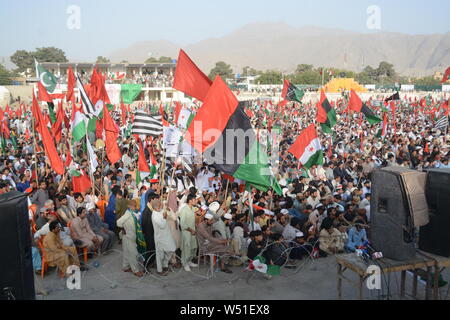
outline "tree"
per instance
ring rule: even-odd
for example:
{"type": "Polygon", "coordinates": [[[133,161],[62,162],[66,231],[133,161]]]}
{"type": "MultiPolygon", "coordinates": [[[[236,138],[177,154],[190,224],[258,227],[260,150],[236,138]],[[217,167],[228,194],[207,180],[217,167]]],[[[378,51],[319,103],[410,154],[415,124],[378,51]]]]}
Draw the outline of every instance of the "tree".
{"type": "Polygon", "coordinates": [[[282,73],[280,72],[275,71],[271,70],[267,70],[269,71],[262,72],[256,81],[260,84],[282,84],[283,82],[282,77],[282,73]]]}
{"type": "Polygon", "coordinates": [[[68,61],[63,50],[53,47],[43,47],[41,48],[37,48],[36,51],[31,53],[32,56],[36,58],[39,62],[68,62],[68,61]]]}
{"type": "Polygon", "coordinates": [[[307,64],[299,64],[296,69],[295,73],[302,73],[304,72],[313,70],[313,65],[307,64]]]}
{"type": "Polygon", "coordinates": [[[356,76],[356,79],[359,83],[364,84],[375,84],[379,83],[378,70],[373,68],[370,66],[366,66],[363,71],[356,76]]]}
{"type": "Polygon", "coordinates": [[[440,85],[440,79],[435,79],[434,76],[426,76],[426,77],[415,79],[413,81],[414,84],[417,85],[431,86],[438,85],[436,86],[440,85]]]}
{"type": "Polygon", "coordinates": [[[248,66],[247,66],[243,68],[243,71],[242,76],[246,77],[251,76],[255,76],[259,74],[261,74],[261,72],[256,70],[255,69],[248,66]]]}
{"type": "Polygon", "coordinates": [[[25,50],[17,50],[10,58],[11,62],[13,62],[18,68],[17,67],[17,72],[25,72],[28,68],[32,68],[33,64],[34,64],[34,60],[30,52],[29,52],[25,50]]]}
{"type": "Polygon", "coordinates": [[[216,63],[215,67],[211,70],[209,74],[209,77],[212,81],[218,74],[223,80],[228,79],[235,77],[234,76],[233,71],[231,68],[231,66],[222,61],[216,63]]]}
{"type": "Polygon", "coordinates": [[[390,78],[392,78],[396,76],[396,73],[394,69],[393,65],[385,61],[381,61],[379,65],[377,70],[378,76],[384,76],[390,78]]]}
{"type": "Polygon", "coordinates": [[[162,56],[160,57],[158,62],[163,63],[170,63],[174,60],[170,57],[162,56]]]}
{"type": "Polygon", "coordinates": [[[29,68],[31,69],[34,75],[34,58],[39,62],[68,62],[68,61],[63,50],[53,47],[41,47],[43,48],[38,48],[33,52],[28,52],[24,50],[17,50],[10,58],[13,63],[18,67],[17,72],[25,72],[29,68]]]}
{"type": "Polygon", "coordinates": [[[162,56],[157,59],[153,57],[148,58],[144,63],[171,63],[173,59],[170,57],[162,56]]]}
{"type": "Polygon", "coordinates": [[[110,63],[110,60],[105,57],[101,56],[98,56],[96,62],[98,64],[106,64],[110,63]]]}
{"type": "Polygon", "coordinates": [[[0,85],[11,85],[12,83],[11,77],[13,77],[16,75],[12,72],[11,72],[5,68],[1,63],[0,66],[0,85]]]}

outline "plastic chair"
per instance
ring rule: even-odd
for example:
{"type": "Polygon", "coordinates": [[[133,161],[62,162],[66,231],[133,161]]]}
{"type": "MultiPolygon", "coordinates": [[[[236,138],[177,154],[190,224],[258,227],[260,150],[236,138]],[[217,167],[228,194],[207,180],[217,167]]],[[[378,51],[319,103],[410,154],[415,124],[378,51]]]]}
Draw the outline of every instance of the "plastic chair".
{"type": "MultiPolygon", "coordinates": [[[[88,259],[88,254],[87,247],[85,247],[83,248],[82,249],[84,262],[87,263],[88,259]]],[[[71,226],[71,222],[73,221],[69,220],[69,223],[68,221],[67,226],[71,231],[72,233],[71,226]]],[[[81,249],[79,248],[77,247],[77,249],[81,249]]]]}

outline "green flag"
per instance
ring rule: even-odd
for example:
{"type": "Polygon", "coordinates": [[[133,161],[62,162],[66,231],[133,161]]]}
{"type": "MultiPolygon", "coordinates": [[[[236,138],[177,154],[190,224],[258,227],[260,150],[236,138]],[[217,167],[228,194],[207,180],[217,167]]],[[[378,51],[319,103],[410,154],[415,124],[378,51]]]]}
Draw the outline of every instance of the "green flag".
{"type": "Polygon", "coordinates": [[[55,76],[46,69],[40,64],[38,63],[36,59],[35,58],[36,75],[40,80],[41,83],[46,89],[49,93],[53,93],[55,89],[57,84],[57,80],[55,76]]]}
{"type": "Polygon", "coordinates": [[[134,102],[141,92],[142,90],[143,85],[139,84],[121,84],[121,89],[120,96],[122,101],[126,104],[130,104],[134,102]]]}

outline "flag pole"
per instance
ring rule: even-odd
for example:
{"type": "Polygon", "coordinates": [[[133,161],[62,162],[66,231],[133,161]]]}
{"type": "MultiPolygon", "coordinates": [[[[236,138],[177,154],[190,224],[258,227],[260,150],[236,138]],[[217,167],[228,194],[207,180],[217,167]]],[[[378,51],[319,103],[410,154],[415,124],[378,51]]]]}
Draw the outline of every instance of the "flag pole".
{"type": "Polygon", "coordinates": [[[36,140],[35,130],[36,132],[35,124],[35,120],[33,116],[31,116],[32,127],[33,133],[33,143],[34,147],[33,148],[34,150],[35,162],[36,181],[37,185],[39,180],[37,167],[38,165],[37,151],[36,140]]]}
{"type": "Polygon", "coordinates": [[[251,192],[249,192],[249,206],[252,222],[252,231],[254,231],[254,221],[253,204],[253,198],[251,194],[251,192]]]}

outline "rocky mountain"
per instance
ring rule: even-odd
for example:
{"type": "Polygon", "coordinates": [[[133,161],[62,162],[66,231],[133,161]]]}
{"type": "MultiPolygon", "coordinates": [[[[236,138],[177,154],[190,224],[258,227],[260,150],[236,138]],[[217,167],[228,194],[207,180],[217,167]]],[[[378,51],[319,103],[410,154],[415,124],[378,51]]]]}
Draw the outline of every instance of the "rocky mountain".
{"type": "MultiPolygon", "coordinates": [[[[331,29],[309,26],[297,28],[283,23],[255,23],[243,27],[223,37],[206,39],[189,45],[183,48],[199,66],[207,74],[217,61],[224,61],[231,65],[235,71],[239,72],[247,65],[259,70],[266,70],[270,69],[286,72],[293,72],[297,65],[303,63],[318,66],[344,68],[360,72],[367,64],[377,68],[380,61],[387,61],[394,64],[395,70],[404,75],[422,76],[431,74],[435,71],[442,71],[450,65],[450,32],[443,34],[413,35],[387,32],[367,33],[359,33],[337,29],[331,29]]],[[[143,41],[126,48],[118,50],[109,56],[112,62],[126,61],[140,63],[146,60],[151,52],[153,57],[166,56],[177,57],[179,45],[163,40],[158,41],[143,41]]]]}

